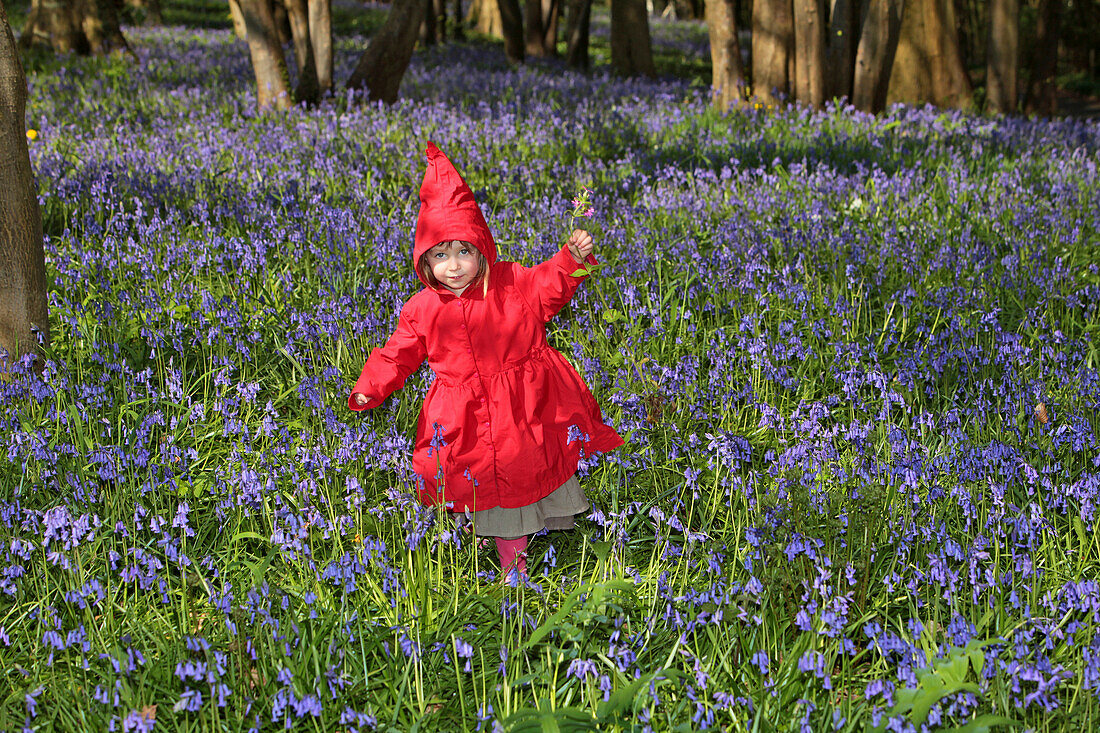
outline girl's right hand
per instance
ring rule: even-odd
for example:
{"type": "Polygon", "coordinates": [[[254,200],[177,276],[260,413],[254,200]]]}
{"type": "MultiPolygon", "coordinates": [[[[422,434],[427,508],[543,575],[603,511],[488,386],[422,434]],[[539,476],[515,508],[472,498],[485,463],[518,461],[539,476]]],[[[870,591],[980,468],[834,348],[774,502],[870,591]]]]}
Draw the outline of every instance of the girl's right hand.
{"type": "Polygon", "coordinates": [[[360,406],[366,405],[368,401],[367,397],[361,393],[353,393],[352,398],[355,403],[360,406]]]}

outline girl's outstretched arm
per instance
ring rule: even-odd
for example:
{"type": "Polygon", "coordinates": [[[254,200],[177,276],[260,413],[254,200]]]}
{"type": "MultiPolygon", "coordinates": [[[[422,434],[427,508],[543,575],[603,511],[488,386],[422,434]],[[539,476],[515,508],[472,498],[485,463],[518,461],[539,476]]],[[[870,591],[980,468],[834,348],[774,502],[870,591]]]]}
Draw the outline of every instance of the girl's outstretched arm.
{"type": "Polygon", "coordinates": [[[403,307],[395,331],[384,346],[372,350],[348,399],[349,408],[356,411],[377,407],[393,392],[403,386],[408,376],[419,367],[426,357],[426,345],[403,307]],[[367,399],[360,405],[355,395],[361,395],[367,399]]]}
{"type": "Polygon", "coordinates": [[[595,265],[599,264],[592,254],[593,242],[587,231],[576,230],[558,253],[548,260],[532,268],[515,265],[515,283],[530,305],[543,322],[548,322],[572,297],[582,281],[587,277],[587,273],[581,272],[585,265],[595,265]]]}

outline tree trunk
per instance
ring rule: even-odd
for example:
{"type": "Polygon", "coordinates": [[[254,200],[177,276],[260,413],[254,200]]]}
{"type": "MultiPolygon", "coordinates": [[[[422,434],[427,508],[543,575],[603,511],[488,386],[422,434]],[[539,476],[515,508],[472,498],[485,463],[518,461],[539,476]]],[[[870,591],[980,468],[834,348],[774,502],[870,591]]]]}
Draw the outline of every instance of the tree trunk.
{"type": "Polygon", "coordinates": [[[126,0],[125,4],[133,18],[134,22],[147,26],[158,26],[163,24],[159,0],[126,0]]]}
{"type": "Polygon", "coordinates": [[[1051,117],[1056,111],[1055,79],[1057,71],[1057,61],[1063,0],[1040,0],[1039,4],[1033,60],[1031,66],[1027,94],[1026,109],[1029,113],[1051,117]]]}
{"type": "Polygon", "coordinates": [[[466,20],[466,22],[474,26],[476,32],[494,38],[503,39],[503,29],[500,10],[497,0],[472,0],[466,20]]]}
{"type": "Polygon", "coordinates": [[[89,51],[88,42],[82,31],[80,21],[73,3],[66,0],[32,0],[31,9],[20,40],[20,45],[25,48],[37,47],[49,49],[59,54],[73,52],[86,55],[89,51]]]}
{"type": "Polygon", "coordinates": [[[852,103],[857,109],[872,113],[879,113],[885,109],[891,74],[899,41],[904,4],[904,0],[870,0],[860,36],[854,69],[852,103]]]}
{"type": "Polygon", "coordinates": [[[390,10],[382,27],[371,40],[346,85],[352,89],[368,89],[370,100],[380,100],[387,104],[396,102],[401,81],[411,59],[424,7],[422,0],[393,0],[390,10]]]}
{"type": "Polygon", "coordinates": [[[887,103],[900,102],[911,104],[930,103],[937,106],[952,108],[971,108],[973,103],[972,91],[960,54],[953,10],[948,0],[906,0],[904,9],[898,46],[889,84],[887,103]]]}
{"type": "Polygon", "coordinates": [[[435,45],[439,32],[437,26],[437,19],[435,13],[435,4],[434,0],[422,0],[424,3],[424,9],[422,14],[422,18],[418,35],[420,43],[424,46],[428,46],[435,45]]]}
{"type": "Polygon", "coordinates": [[[542,14],[542,0],[525,0],[524,7],[525,41],[525,54],[535,57],[543,57],[547,55],[542,14]]]}
{"type": "Polygon", "coordinates": [[[826,47],[825,76],[825,99],[847,98],[850,103],[853,93],[854,66],[859,36],[859,0],[831,0],[826,47]]]}
{"type": "Polygon", "coordinates": [[[292,33],[289,22],[289,17],[285,3],[284,5],[285,0],[268,0],[271,4],[276,31],[280,46],[285,46],[292,41],[292,33]]]}
{"type": "Polygon", "coordinates": [[[309,25],[309,14],[306,0],[286,0],[287,8],[291,29],[298,75],[298,83],[294,96],[296,102],[314,105],[319,101],[320,93],[309,25]]]}
{"type": "Polygon", "coordinates": [[[465,37],[465,32],[462,8],[462,0],[454,0],[452,7],[453,18],[452,25],[452,35],[455,40],[463,40],[465,37]]]}
{"type": "Polygon", "coordinates": [[[559,32],[559,23],[562,3],[561,0],[543,0],[544,26],[544,37],[543,44],[548,56],[555,57],[558,55],[557,44],[559,32]]]}
{"type": "Polygon", "coordinates": [[[32,8],[19,43],[24,47],[36,46],[48,48],[56,53],[107,54],[117,50],[132,53],[120,29],[118,15],[113,0],[32,0],[32,8]]]}
{"type": "Polygon", "coordinates": [[[247,38],[247,30],[239,0],[228,0],[229,8],[235,35],[239,38],[243,40],[247,38]]]}
{"type": "Polygon", "coordinates": [[[566,62],[569,67],[584,70],[588,70],[590,64],[589,55],[589,34],[592,0],[568,0],[566,24],[566,62]]]}
{"type": "Polygon", "coordinates": [[[753,24],[751,37],[752,85],[754,96],[765,103],[775,101],[778,95],[789,94],[790,71],[794,41],[793,12],[790,0],[755,0],[752,9],[753,24]]]}
{"type": "Polygon", "coordinates": [[[610,31],[611,65],[616,72],[624,76],[643,75],[652,77],[656,75],[652,57],[646,0],[610,0],[610,31]]]}
{"type": "Polygon", "coordinates": [[[308,0],[308,11],[309,31],[316,71],[316,75],[319,93],[323,95],[330,93],[333,88],[333,58],[331,0],[308,0]]]}
{"type": "Polygon", "coordinates": [[[5,365],[0,356],[0,373],[8,374],[11,364],[24,354],[35,354],[38,369],[43,365],[39,342],[48,347],[50,339],[42,226],[35,183],[28,152],[25,121],[26,81],[4,7],[0,3],[0,181],[4,181],[0,188],[0,349],[6,351],[9,361],[5,365]]]}
{"type": "Polygon", "coordinates": [[[523,16],[518,0],[497,0],[501,19],[506,59],[513,63],[522,63],[524,59],[524,52],[525,48],[523,26],[523,16]]]}
{"type": "Polygon", "coordinates": [[[289,108],[291,100],[288,88],[288,77],[286,63],[278,33],[271,0],[239,0],[246,27],[246,35],[257,86],[257,107],[262,110],[270,108],[283,109],[289,108]]]}
{"type": "Polygon", "coordinates": [[[437,42],[444,42],[448,37],[449,33],[447,19],[447,9],[446,0],[432,0],[432,8],[435,20],[435,27],[436,31],[435,38],[437,42]]]}
{"type": "Polygon", "coordinates": [[[727,112],[731,106],[740,104],[743,97],[744,73],[737,31],[736,15],[733,0],[706,0],[705,17],[709,35],[712,66],[712,103],[720,112],[727,112]]]}
{"type": "Polygon", "coordinates": [[[113,0],[82,0],[76,4],[83,7],[82,27],[89,44],[90,49],[93,54],[108,54],[114,51],[130,51],[125,38],[121,33],[118,16],[113,0]]]}
{"type": "Polygon", "coordinates": [[[1017,71],[1019,40],[1019,0],[992,0],[990,8],[989,31],[987,45],[986,102],[988,111],[992,113],[1013,114],[1017,108],[1017,71]]]}
{"type": "Polygon", "coordinates": [[[825,21],[822,0],[794,0],[793,4],[795,25],[795,97],[798,101],[818,109],[823,108],[825,96],[825,21]]]}

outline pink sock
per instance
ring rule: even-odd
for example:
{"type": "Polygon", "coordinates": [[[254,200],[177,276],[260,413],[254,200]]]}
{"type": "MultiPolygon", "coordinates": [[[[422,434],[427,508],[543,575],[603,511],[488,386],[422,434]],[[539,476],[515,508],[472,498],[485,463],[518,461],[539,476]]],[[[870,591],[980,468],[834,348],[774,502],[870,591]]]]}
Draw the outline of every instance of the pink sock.
{"type": "Polygon", "coordinates": [[[527,577],[526,559],[527,535],[519,538],[510,540],[501,538],[496,538],[496,544],[500,561],[501,567],[506,577],[514,567],[523,579],[527,577]]]}

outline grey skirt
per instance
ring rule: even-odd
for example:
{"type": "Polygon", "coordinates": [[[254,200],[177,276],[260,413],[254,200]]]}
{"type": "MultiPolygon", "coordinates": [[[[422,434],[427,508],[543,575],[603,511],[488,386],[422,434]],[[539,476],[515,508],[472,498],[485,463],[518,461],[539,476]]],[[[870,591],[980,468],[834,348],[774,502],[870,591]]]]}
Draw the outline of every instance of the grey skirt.
{"type": "Polygon", "coordinates": [[[554,530],[572,529],[574,525],[574,515],[588,510],[590,506],[575,475],[558,488],[536,503],[521,507],[511,508],[497,507],[473,513],[474,532],[478,535],[512,539],[538,532],[543,529],[554,530]]]}

